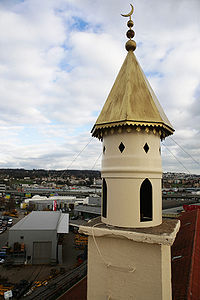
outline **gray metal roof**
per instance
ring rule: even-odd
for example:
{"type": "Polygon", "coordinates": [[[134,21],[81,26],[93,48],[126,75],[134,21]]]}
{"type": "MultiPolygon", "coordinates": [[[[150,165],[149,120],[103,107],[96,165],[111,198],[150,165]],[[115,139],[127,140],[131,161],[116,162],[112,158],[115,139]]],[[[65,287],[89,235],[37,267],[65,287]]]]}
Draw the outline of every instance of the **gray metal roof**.
{"type": "Polygon", "coordinates": [[[60,218],[61,214],[61,212],[51,211],[34,211],[22,219],[20,221],[10,228],[11,231],[16,230],[56,230],[57,228],[58,222],[60,218]]]}
{"type": "Polygon", "coordinates": [[[67,214],[61,213],[57,227],[57,233],[69,233],[69,214],[67,214]]]}
{"type": "Polygon", "coordinates": [[[79,205],[75,207],[74,210],[75,211],[80,212],[91,213],[101,215],[101,207],[99,206],[93,206],[87,205],[85,206],[79,205]]]}

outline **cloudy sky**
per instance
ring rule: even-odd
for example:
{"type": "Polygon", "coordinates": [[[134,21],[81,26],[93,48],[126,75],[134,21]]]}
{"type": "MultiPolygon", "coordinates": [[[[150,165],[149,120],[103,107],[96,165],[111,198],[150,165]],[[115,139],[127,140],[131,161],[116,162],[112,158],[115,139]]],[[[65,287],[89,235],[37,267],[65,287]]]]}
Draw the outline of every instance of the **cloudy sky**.
{"type": "MultiPolygon", "coordinates": [[[[0,7],[0,168],[8,167],[12,168],[81,169],[100,169],[101,161],[101,143],[89,134],[104,103],[126,55],[124,47],[126,40],[127,20],[119,15],[130,11],[130,1],[122,0],[0,0],[0,7]]],[[[169,119],[176,130],[172,140],[169,136],[162,145],[163,166],[164,171],[186,172],[200,174],[200,35],[200,0],[135,0],[133,4],[135,8],[134,18],[137,47],[135,53],[146,75],[169,119]]]]}

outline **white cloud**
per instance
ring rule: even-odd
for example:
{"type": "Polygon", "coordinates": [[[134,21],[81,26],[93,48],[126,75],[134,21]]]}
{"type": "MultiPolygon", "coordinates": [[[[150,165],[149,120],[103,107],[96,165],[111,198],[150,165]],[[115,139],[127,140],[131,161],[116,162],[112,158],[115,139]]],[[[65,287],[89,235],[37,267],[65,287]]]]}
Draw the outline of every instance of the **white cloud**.
{"type": "MultiPolygon", "coordinates": [[[[2,142],[0,161],[0,167],[51,168],[66,168],[77,154],[81,151],[90,139],[90,131],[103,105],[126,55],[124,48],[126,40],[126,19],[121,17],[119,13],[126,13],[130,10],[129,1],[115,0],[104,1],[74,0],[42,0],[7,1],[3,0],[0,4],[0,124],[2,142]]],[[[182,1],[135,0],[135,6],[134,21],[136,34],[135,39],[138,45],[136,55],[168,117],[176,129],[174,139],[181,145],[198,161],[200,152],[199,111],[200,61],[199,57],[200,41],[200,23],[199,14],[200,4],[198,0],[182,1]]],[[[91,169],[101,151],[101,143],[93,140],[71,167],[91,169]]],[[[192,161],[172,140],[168,139],[166,143],[191,172],[199,173],[199,166],[192,161]]],[[[163,149],[163,165],[165,171],[182,171],[182,166],[163,149]]],[[[96,166],[100,167],[100,160],[96,166]]]]}

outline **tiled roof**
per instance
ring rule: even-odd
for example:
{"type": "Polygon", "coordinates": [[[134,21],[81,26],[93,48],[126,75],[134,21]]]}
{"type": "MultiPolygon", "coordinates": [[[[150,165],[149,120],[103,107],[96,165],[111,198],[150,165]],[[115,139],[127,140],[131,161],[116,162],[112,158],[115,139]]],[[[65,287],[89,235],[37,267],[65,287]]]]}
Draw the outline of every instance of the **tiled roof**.
{"type": "Polygon", "coordinates": [[[200,234],[200,214],[199,210],[194,210],[192,211],[183,213],[179,218],[181,222],[181,226],[174,243],[172,247],[172,286],[173,300],[200,300],[200,234]]]}
{"type": "Polygon", "coordinates": [[[200,213],[198,209],[197,211],[197,215],[195,233],[195,237],[193,249],[192,261],[192,265],[190,277],[190,282],[188,292],[188,300],[200,299],[200,213]]]}
{"type": "Polygon", "coordinates": [[[60,297],[59,296],[59,300],[87,300],[87,277],[85,277],[81,280],[70,289],[64,294],[60,297]]]}

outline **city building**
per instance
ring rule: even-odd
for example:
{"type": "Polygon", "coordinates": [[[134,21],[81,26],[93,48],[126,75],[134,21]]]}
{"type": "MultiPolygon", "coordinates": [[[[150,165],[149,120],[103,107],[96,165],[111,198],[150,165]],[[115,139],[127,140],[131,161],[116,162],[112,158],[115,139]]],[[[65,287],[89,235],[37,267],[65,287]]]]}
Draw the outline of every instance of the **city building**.
{"type": "Polygon", "coordinates": [[[56,202],[56,209],[59,210],[67,210],[70,206],[70,204],[73,208],[75,204],[76,205],[80,203],[85,204],[83,203],[87,203],[87,199],[85,198],[78,198],[74,196],[58,196],[60,195],[55,196],[51,196],[49,197],[36,195],[31,198],[29,198],[25,199],[24,203],[22,203],[21,207],[24,208],[27,206],[29,206],[33,208],[33,210],[41,211],[44,210],[53,210],[54,205],[56,202]],[[23,204],[25,203],[26,205],[23,204]]]}
{"type": "Polygon", "coordinates": [[[54,211],[55,212],[41,211],[34,211],[22,219],[12,227],[10,228],[9,233],[9,246],[14,247],[16,243],[20,244],[24,244],[26,256],[25,259],[28,264],[41,264],[58,263],[62,263],[62,244],[59,244],[59,235],[65,233],[69,233],[69,215],[54,211]]]}
{"type": "Polygon", "coordinates": [[[87,220],[97,217],[101,215],[101,197],[97,196],[90,196],[86,198],[85,205],[81,205],[81,204],[74,207],[74,216],[77,217],[87,220]]]}
{"type": "Polygon", "coordinates": [[[0,193],[2,194],[6,192],[6,186],[5,182],[0,182],[0,193]]]}

